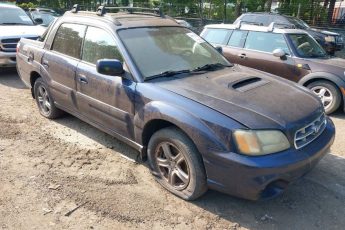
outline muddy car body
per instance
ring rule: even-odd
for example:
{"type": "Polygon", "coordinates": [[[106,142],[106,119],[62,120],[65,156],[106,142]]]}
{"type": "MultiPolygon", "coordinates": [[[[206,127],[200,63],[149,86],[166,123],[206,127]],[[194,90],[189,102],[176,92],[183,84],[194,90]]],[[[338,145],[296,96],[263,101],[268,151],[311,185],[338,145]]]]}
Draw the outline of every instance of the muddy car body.
{"type": "Polygon", "coordinates": [[[67,13],[51,26],[44,42],[21,40],[18,49],[18,71],[24,83],[31,88],[42,116],[55,119],[64,110],[116,137],[140,151],[143,158],[147,155],[150,167],[158,182],[169,191],[186,200],[195,199],[211,188],[236,196],[254,200],[279,195],[288,184],[311,170],[328,151],[333,141],[335,132],[333,124],[325,115],[322,105],[315,95],[289,81],[282,81],[259,71],[231,64],[204,40],[169,17],[153,14],[135,13],[136,8],[120,8],[126,11],[114,14],[104,12],[105,8],[100,8],[99,13],[78,12],[75,7],[74,13],[67,13]],[[67,47],[56,45],[67,37],[61,33],[71,36],[71,29],[76,39],[67,42],[67,47]],[[78,47],[75,58],[60,52],[70,52],[71,44],[78,47]],[[95,40],[109,36],[98,48],[94,50],[95,40]],[[113,46],[102,47],[110,41],[113,46]],[[275,98],[270,96],[272,91],[276,92],[275,98]],[[114,49],[112,53],[104,54],[110,49],[114,49]]]}

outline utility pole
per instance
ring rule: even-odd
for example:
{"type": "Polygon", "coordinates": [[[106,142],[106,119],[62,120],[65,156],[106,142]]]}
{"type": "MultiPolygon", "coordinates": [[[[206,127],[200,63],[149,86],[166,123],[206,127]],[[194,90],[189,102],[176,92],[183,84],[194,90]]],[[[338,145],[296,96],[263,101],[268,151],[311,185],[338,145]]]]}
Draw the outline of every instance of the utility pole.
{"type": "Polygon", "coordinates": [[[227,13],[227,0],[224,0],[224,14],[223,23],[226,23],[227,13]]]}

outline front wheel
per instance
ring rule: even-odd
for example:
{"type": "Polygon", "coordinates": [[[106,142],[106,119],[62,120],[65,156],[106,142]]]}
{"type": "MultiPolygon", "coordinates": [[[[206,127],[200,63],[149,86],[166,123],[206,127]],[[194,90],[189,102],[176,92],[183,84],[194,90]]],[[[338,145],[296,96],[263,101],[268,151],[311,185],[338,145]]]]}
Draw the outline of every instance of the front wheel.
{"type": "Polygon", "coordinates": [[[157,182],[161,184],[167,190],[181,198],[187,200],[193,200],[203,195],[207,191],[206,174],[201,156],[192,141],[181,131],[175,128],[166,128],[156,132],[149,141],[148,150],[148,158],[151,170],[156,177],[157,182]]]}
{"type": "Polygon", "coordinates": [[[338,89],[333,83],[325,81],[315,81],[308,85],[307,87],[318,96],[323,104],[326,114],[330,114],[338,109],[341,103],[341,94],[338,89]]]}

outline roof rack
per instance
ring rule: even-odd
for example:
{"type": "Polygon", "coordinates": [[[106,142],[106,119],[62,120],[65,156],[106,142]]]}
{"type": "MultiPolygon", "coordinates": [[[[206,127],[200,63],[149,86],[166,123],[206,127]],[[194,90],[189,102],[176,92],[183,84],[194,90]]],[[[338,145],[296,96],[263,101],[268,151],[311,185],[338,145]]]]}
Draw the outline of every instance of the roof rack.
{"type": "Polygon", "coordinates": [[[142,14],[153,15],[161,17],[164,17],[164,15],[161,9],[159,8],[151,8],[133,7],[115,7],[103,5],[97,9],[97,15],[102,16],[107,13],[107,10],[116,10],[126,12],[130,14],[142,14]]]}
{"type": "MultiPolygon", "coordinates": [[[[108,10],[116,10],[126,12],[130,14],[139,14],[152,15],[161,17],[165,17],[165,16],[160,8],[153,8],[133,7],[122,7],[102,5],[100,6],[99,6],[96,12],[97,15],[102,16],[106,14],[108,10]]],[[[81,5],[77,4],[74,4],[71,10],[72,13],[78,13],[81,9],[81,5]]]]}
{"type": "Polygon", "coordinates": [[[285,29],[295,29],[296,27],[294,25],[290,24],[282,23],[272,22],[268,27],[268,31],[272,31],[276,28],[285,29]]]}
{"type": "Polygon", "coordinates": [[[239,20],[240,21],[236,24],[236,28],[239,29],[241,28],[242,24],[255,25],[259,26],[263,26],[263,24],[261,23],[247,21],[239,20]]]}
{"type": "Polygon", "coordinates": [[[78,13],[79,10],[80,12],[80,8],[79,4],[75,4],[75,6],[74,4],[71,10],[72,13],[78,13]]]}

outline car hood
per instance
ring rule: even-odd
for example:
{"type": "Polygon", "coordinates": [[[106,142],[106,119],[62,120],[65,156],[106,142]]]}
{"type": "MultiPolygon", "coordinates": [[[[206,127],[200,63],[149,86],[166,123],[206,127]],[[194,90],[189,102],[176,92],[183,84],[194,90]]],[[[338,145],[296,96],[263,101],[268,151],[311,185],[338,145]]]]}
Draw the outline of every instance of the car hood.
{"type": "Polygon", "coordinates": [[[340,35],[339,34],[334,32],[323,30],[312,28],[309,29],[309,30],[320,33],[327,35],[336,36],[340,35]]]}
{"type": "Polygon", "coordinates": [[[303,87],[291,82],[285,80],[281,80],[275,76],[269,76],[265,73],[241,66],[235,66],[233,67],[197,75],[186,76],[169,80],[165,80],[155,81],[157,85],[165,89],[195,101],[219,112],[231,118],[252,129],[281,129],[292,128],[293,125],[303,125],[305,118],[319,116],[322,111],[322,107],[320,102],[317,97],[303,87]]]}
{"type": "Polygon", "coordinates": [[[46,29],[45,27],[39,25],[35,26],[16,25],[10,26],[12,25],[7,25],[3,26],[0,26],[0,32],[1,30],[0,37],[4,38],[4,37],[8,38],[17,37],[35,37],[43,35],[46,29]]]}

